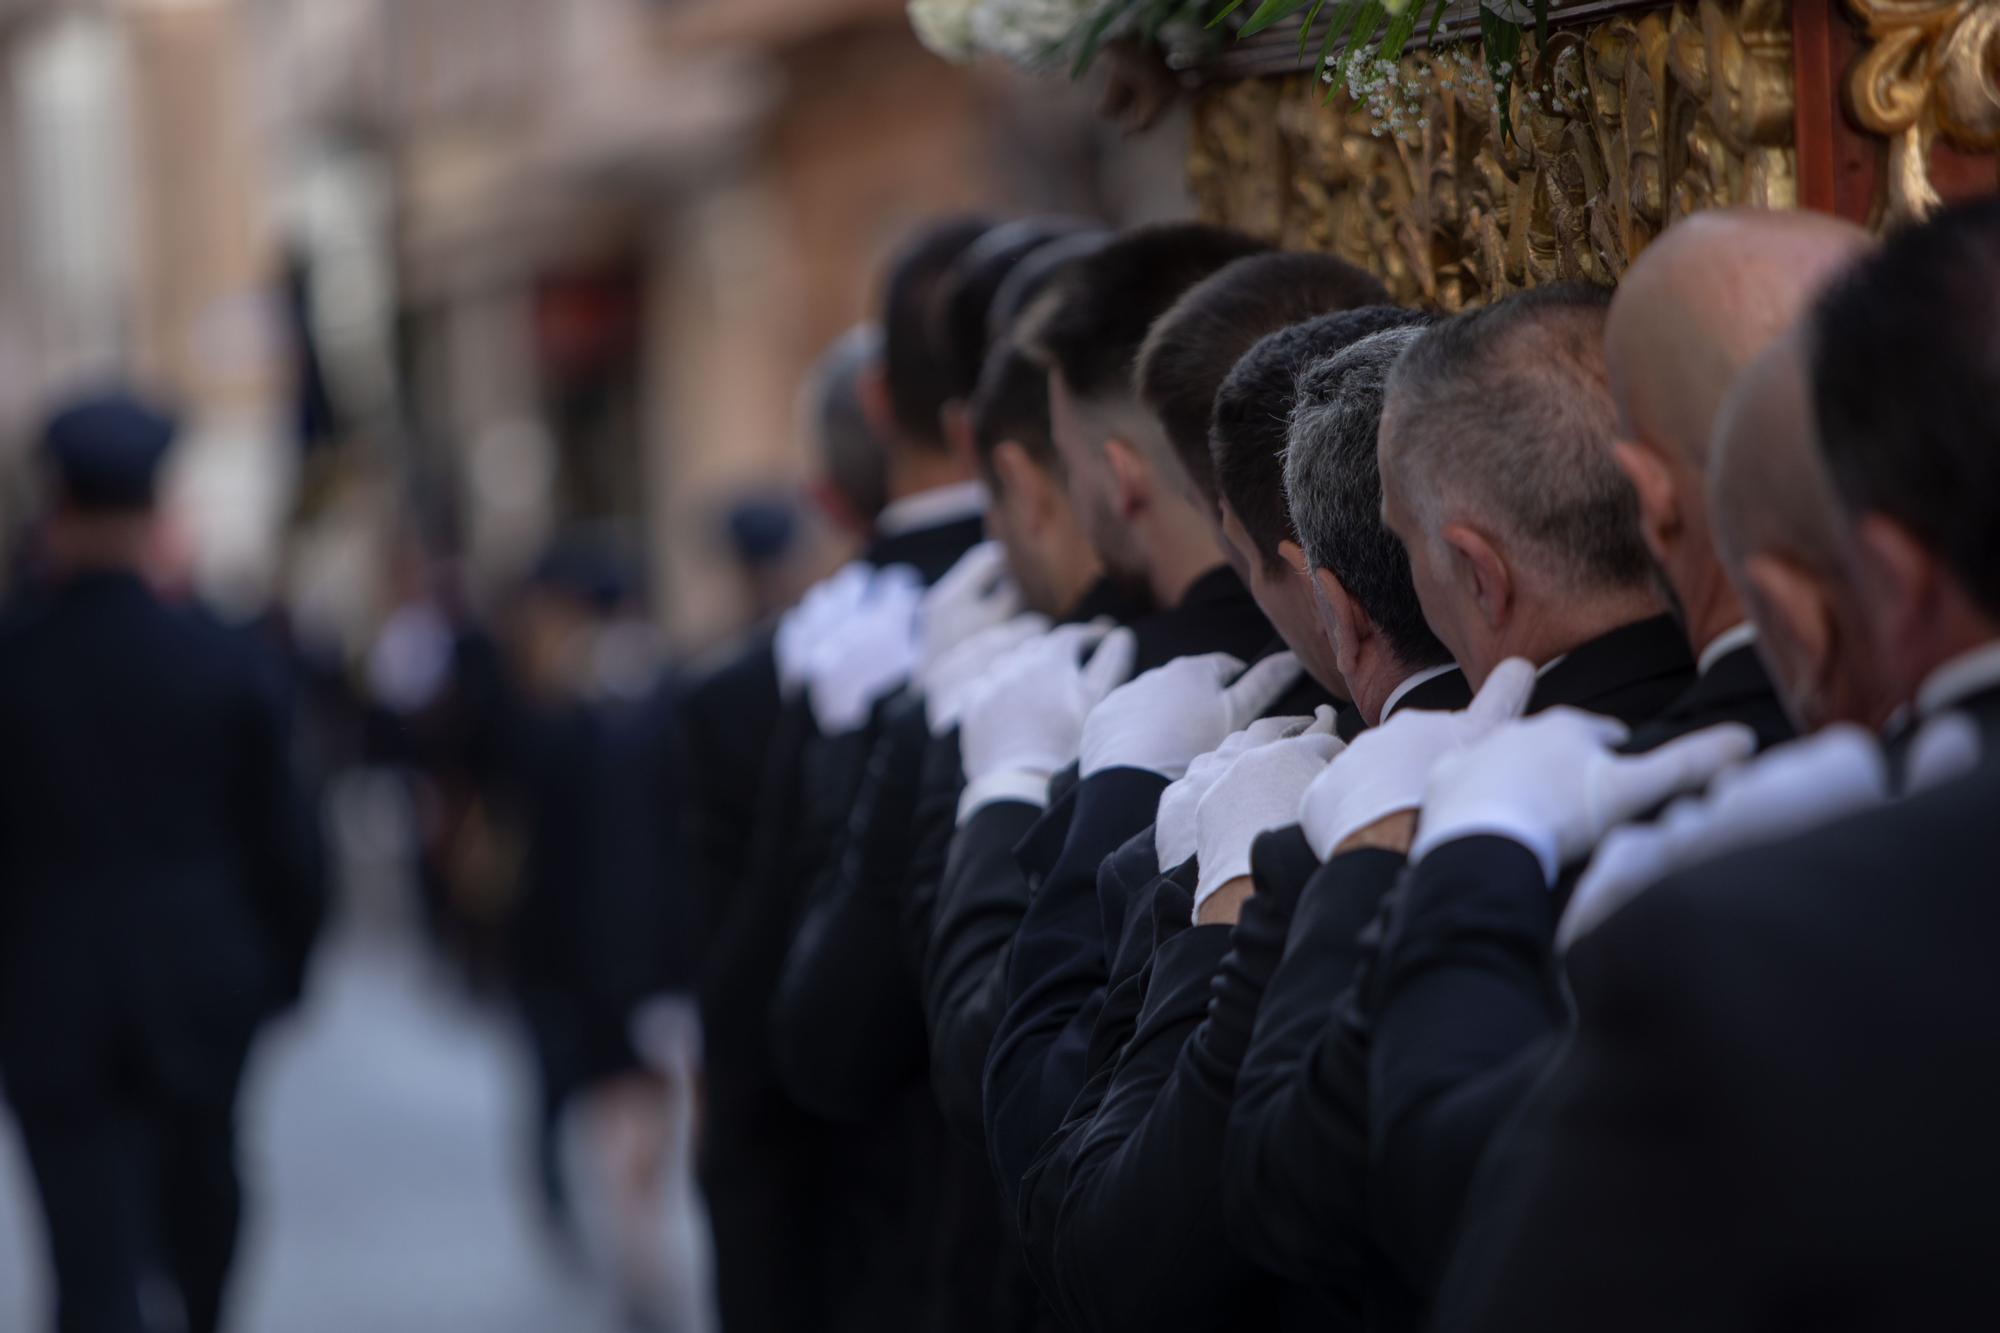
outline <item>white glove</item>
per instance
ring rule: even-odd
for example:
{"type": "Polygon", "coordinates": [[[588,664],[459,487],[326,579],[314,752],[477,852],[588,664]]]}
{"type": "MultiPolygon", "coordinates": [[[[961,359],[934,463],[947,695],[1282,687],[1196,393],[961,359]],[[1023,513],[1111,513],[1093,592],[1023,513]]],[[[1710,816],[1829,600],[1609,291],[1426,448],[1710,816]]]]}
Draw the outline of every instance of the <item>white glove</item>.
{"type": "Polygon", "coordinates": [[[1251,845],[1259,834],[1294,822],[1300,798],[1308,785],[1338,756],[1345,745],[1333,734],[1334,712],[1324,705],[1305,732],[1245,751],[1201,800],[1197,813],[1199,876],[1193,905],[1197,918],[1203,903],[1228,882],[1251,872],[1251,845]]]}
{"type": "Polygon", "coordinates": [[[1719,775],[1703,794],[1677,800],[1656,822],[1622,825],[1605,836],[1576,887],[1556,934],[1560,951],[1604,922],[1642,891],[1674,871],[1732,851],[1788,837],[1888,800],[1887,765],[1877,738],[1860,728],[1841,724],[1775,748],[1744,765],[1719,775]]]}
{"type": "Polygon", "coordinates": [[[928,727],[933,736],[941,736],[956,725],[966,700],[997,664],[1019,646],[1049,632],[1051,625],[1045,617],[1030,612],[976,632],[931,662],[920,663],[914,683],[924,696],[928,727]]]}
{"type": "Polygon", "coordinates": [[[1553,884],[1562,866],[1589,854],[1610,829],[1683,792],[1703,787],[1725,768],[1749,757],[1755,750],[1755,735],[1741,724],[1722,724],[1684,736],[1642,755],[1623,756],[1611,749],[1629,733],[1619,721],[1571,708],[1556,708],[1501,728],[1477,744],[1440,760],[1430,775],[1411,855],[1413,863],[1447,842],[1477,834],[1497,835],[1521,844],[1537,855],[1547,883],[1553,884]]]}
{"type": "Polygon", "coordinates": [[[1290,652],[1280,652],[1249,666],[1225,652],[1178,658],[1116,689],[1093,711],[1083,727],[1079,763],[1084,777],[1115,767],[1138,768],[1172,780],[1183,776],[1194,759],[1213,750],[1270,706],[1304,672],[1299,660],[1290,652]]]}
{"type": "Polygon", "coordinates": [[[1522,714],[1536,685],[1535,668],[1524,659],[1514,658],[1497,665],[1467,709],[1452,711],[1398,710],[1383,724],[1357,736],[1337,761],[1307,787],[1297,815],[1315,855],[1325,862],[1351,835],[1389,816],[1418,808],[1423,802],[1426,780],[1436,761],[1478,741],[1522,714]]]}
{"type": "Polygon", "coordinates": [[[1157,866],[1163,871],[1174,869],[1197,853],[1196,812],[1202,798],[1244,751],[1302,732],[1315,721],[1309,717],[1280,717],[1261,718],[1224,740],[1220,747],[1192,761],[1185,775],[1171,783],[1161,795],[1154,826],[1157,866]]]}
{"type": "Polygon", "coordinates": [[[908,680],[917,657],[914,617],[923,590],[916,572],[900,564],[878,571],[858,606],[827,632],[811,656],[807,670],[807,696],[822,735],[832,736],[853,732],[867,724],[873,704],[908,680]]]}
{"type": "Polygon", "coordinates": [[[782,615],[774,635],[773,650],[782,693],[789,698],[805,685],[813,653],[828,633],[858,608],[874,574],[873,567],[859,561],[848,564],[806,591],[798,603],[782,615]]]}
{"type": "Polygon", "coordinates": [[[944,655],[979,632],[1001,624],[1016,616],[1021,606],[1021,592],[1007,572],[1004,549],[995,541],[985,541],[974,546],[924,595],[917,614],[919,677],[934,667],[944,655]]]}
{"type": "Polygon", "coordinates": [[[966,782],[957,817],[961,825],[981,806],[1003,799],[1045,805],[1049,779],[1074,759],[1087,716],[1130,672],[1137,644],[1130,630],[1111,630],[1101,625],[1062,626],[1016,649],[978,685],[964,703],[960,721],[960,747],[966,782]],[[1096,645],[1085,664],[1085,651],[1096,645]]]}

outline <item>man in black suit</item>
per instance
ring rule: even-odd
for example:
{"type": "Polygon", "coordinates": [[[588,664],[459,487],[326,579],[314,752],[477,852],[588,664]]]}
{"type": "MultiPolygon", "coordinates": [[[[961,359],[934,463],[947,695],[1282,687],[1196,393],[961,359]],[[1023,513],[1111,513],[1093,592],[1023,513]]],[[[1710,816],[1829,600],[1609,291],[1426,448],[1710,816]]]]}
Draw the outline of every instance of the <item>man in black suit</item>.
{"type": "MultiPolygon", "coordinates": [[[[1314,924],[1324,948],[1291,952],[1273,975],[1232,1107],[1224,1203],[1239,1244],[1283,1272],[1370,1306],[1370,1317],[1391,1325],[1408,1321],[1404,1287],[1378,1253],[1378,1205],[1366,1180],[1371,1154],[1371,1054],[1379,1059],[1382,1022],[1391,1022],[1391,1051],[1413,1053],[1389,1072],[1441,1078],[1511,1038],[1479,1010],[1440,1040],[1427,1032],[1405,1045],[1398,1023],[1421,1028],[1426,1009],[1390,1009],[1383,982],[1406,975],[1457,983],[1457,972],[1391,972],[1396,928],[1430,901],[1413,882],[1395,893],[1430,763],[1522,709],[1568,704],[1633,721],[1661,711],[1692,677],[1686,641],[1653,592],[1628,490],[1609,456],[1613,414],[1601,357],[1604,293],[1557,285],[1430,328],[1407,349],[1391,376],[1379,445],[1384,517],[1407,551],[1425,617],[1472,682],[1495,683],[1507,702],[1460,716],[1409,712],[1358,741],[1309,788],[1301,810],[1308,841],[1328,862],[1306,886],[1307,900],[1340,909],[1314,924]]],[[[1428,1194],[1409,1202],[1427,1216],[1428,1194]]]]}
{"type": "Polygon", "coordinates": [[[234,1103],[247,1048],[259,1024],[297,996],[323,900],[314,813],[293,768],[287,704],[275,668],[248,639],[158,597],[144,578],[154,539],[154,479],[176,426],[153,408],[119,393],[81,400],[53,417],[44,436],[56,493],[45,536],[54,582],[0,625],[0,962],[0,1066],[45,1210],[62,1333],[142,1333],[142,1287],[164,1268],[196,1333],[218,1327],[242,1207],[235,1162],[234,1103]]]}
{"type": "MultiPolygon", "coordinates": [[[[1276,1318],[1281,1326],[1322,1326],[1338,1309],[1266,1277],[1223,1236],[1220,1202],[1222,1144],[1235,1071],[1258,1002],[1237,961],[1224,959],[1253,864],[1252,839],[1272,821],[1290,822],[1303,785],[1338,741],[1310,731],[1246,749],[1190,810],[1162,800],[1160,842],[1184,835],[1166,822],[1185,822],[1184,843],[1197,849],[1198,879],[1161,883],[1142,904],[1158,937],[1123,1040],[1092,1034],[1104,1059],[1032,1172],[1023,1213],[1044,1219],[1049,1280],[1078,1327],[1208,1328],[1232,1319],[1276,1318]],[[1226,999],[1205,1019],[1217,973],[1226,999]]],[[[1381,525],[1375,475],[1375,427],[1388,368],[1424,319],[1414,313],[1377,307],[1323,317],[1263,339],[1233,369],[1216,401],[1211,441],[1226,532],[1257,582],[1281,583],[1313,570],[1301,609],[1321,643],[1294,641],[1301,655],[1330,661],[1369,724],[1403,703],[1462,703],[1463,684],[1424,623],[1399,543],[1381,525]]],[[[1281,947],[1294,885],[1273,933],[1281,947]]],[[[1256,839],[1293,838],[1304,839],[1295,826],[1256,839]]]]}
{"type": "Polygon", "coordinates": [[[825,1122],[801,1113],[777,1080],[769,1028],[771,1002],[804,896],[825,861],[867,753],[873,704],[900,681],[858,635],[864,613],[870,632],[907,640],[915,590],[941,576],[980,536],[982,495],[945,446],[940,414],[950,389],[929,329],[937,287],[958,255],[988,229],[981,219],[952,219],[924,227],[892,260],[884,287],[882,353],[862,366],[855,382],[859,404],[886,454],[886,500],[860,561],[813,594],[776,630],[773,647],[782,701],[767,743],[748,856],[711,942],[702,991],[711,1114],[705,1148],[724,1321],[732,1329],[845,1327],[901,1318],[917,1285],[910,1265],[908,1152],[891,1126],[835,1136],[825,1122]]]}
{"type": "Polygon", "coordinates": [[[1705,496],[1712,432],[1724,396],[1748,364],[1796,318],[1831,273],[1852,260],[1869,239],[1860,228],[1822,214],[1720,209],[1689,218],[1648,247],[1625,275],[1613,299],[1606,325],[1606,361],[1620,423],[1614,455],[1635,491],[1642,533],[1687,631],[1700,673],[1688,692],[1632,738],[1631,747],[1641,750],[1716,721],[1738,720],[1752,726],[1764,746],[1789,738],[1792,730],[1757,653],[1756,632],[1717,552],[1705,496]]]}
{"type": "MultiPolygon", "coordinates": [[[[1856,583],[1878,632],[1857,645],[1925,720],[1906,756],[1912,797],[1790,839],[1681,871],[1646,890],[1573,947],[1569,963],[1580,1027],[1483,1175],[1474,1209],[1482,1232],[1460,1251],[1437,1321],[1447,1328],[1931,1328],[1983,1323],[1998,1297],[1990,1257],[2000,1236],[1983,1201],[2000,1178],[1992,1137],[1992,1081],[1966,1075],[1988,1063],[2000,998],[1979,944],[1990,930],[1994,754],[1984,741],[2000,713],[2000,615],[1990,498],[1997,493],[1993,289],[2000,276],[2000,204],[1986,199],[1899,233],[1830,288],[1806,325],[1813,413],[1856,583]],[[1958,724],[1973,732],[1974,747],[1943,763],[1932,741],[1958,724]]],[[[1794,799],[1827,807],[1824,767],[1796,772],[1794,799]]]]}

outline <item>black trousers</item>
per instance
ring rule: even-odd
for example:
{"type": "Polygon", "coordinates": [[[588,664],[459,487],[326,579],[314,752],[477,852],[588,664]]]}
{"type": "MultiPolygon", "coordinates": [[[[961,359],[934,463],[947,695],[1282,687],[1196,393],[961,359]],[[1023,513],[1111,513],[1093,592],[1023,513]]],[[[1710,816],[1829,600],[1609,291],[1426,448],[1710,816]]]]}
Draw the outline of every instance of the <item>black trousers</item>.
{"type": "Polygon", "coordinates": [[[241,1221],[242,1197],[236,1162],[233,1099],[209,1105],[168,1105],[132,1096],[51,1107],[17,1106],[24,1144],[42,1206],[56,1283],[58,1333],[148,1333],[141,1293],[149,1280],[164,1278],[182,1299],[188,1333],[216,1333],[241,1221]]]}

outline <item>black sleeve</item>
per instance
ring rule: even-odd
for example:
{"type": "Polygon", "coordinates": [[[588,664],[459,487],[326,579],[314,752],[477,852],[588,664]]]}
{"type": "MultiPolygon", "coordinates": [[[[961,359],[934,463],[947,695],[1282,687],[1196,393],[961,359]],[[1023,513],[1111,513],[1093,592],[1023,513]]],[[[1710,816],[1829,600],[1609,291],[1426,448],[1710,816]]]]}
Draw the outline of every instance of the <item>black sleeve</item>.
{"type": "Polygon", "coordinates": [[[1193,1036],[1203,1024],[1213,977],[1231,943],[1228,927],[1188,925],[1192,899],[1185,888],[1163,879],[1152,909],[1165,913],[1137,1021],[1087,1119],[1073,1129],[1061,1153],[1049,1156],[1023,1207],[1041,1206],[1053,1234],[1047,1247],[1058,1306],[1073,1328],[1098,1330],[1195,1330],[1239,1326],[1269,1326],[1274,1316],[1276,1284],[1240,1256],[1223,1232],[1220,1201],[1229,1093],[1195,1066],[1193,1036]]]}
{"type": "Polygon", "coordinates": [[[1166,780],[1150,772],[1120,768],[1096,774],[1079,783],[1061,855],[1035,893],[1024,916],[1007,965],[1007,1004],[988,1059],[983,1096],[988,1145],[1009,1215],[1018,1215],[1020,1181],[1085,1082],[1089,1034],[1110,968],[1097,891],[1098,867],[1129,837],[1150,825],[1166,780]]]}
{"type": "Polygon", "coordinates": [[[1479,1157],[1538,1069],[1547,1044],[1565,1023],[1564,1002],[1546,967],[1555,914],[1540,864],[1531,851],[1505,838],[1477,835],[1445,844],[1412,869],[1381,957],[1371,1008],[1369,1123],[1377,1231],[1392,1258],[1421,1292],[1434,1286],[1479,1157]]]}
{"type": "Polygon", "coordinates": [[[952,837],[941,879],[923,966],[923,1002],[929,1031],[932,1086],[947,1123],[967,1142],[984,1144],[981,1090],[984,1068],[1004,1000],[1004,964],[1029,899],[1028,880],[1013,851],[1042,813],[1036,807],[1020,802],[994,802],[979,809],[952,837]]]}
{"type": "Polygon", "coordinates": [[[921,985],[944,873],[956,825],[956,810],[964,787],[962,763],[956,730],[941,736],[926,736],[921,757],[909,830],[904,835],[908,845],[902,920],[902,944],[909,973],[921,985]]]}
{"type": "MultiPolygon", "coordinates": [[[[1743,1021],[1742,1000],[1758,986],[1720,985],[1713,1000],[1689,985],[1688,960],[1714,956],[1715,924],[1677,904],[1669,882],[1651,890],[1570,954],[1570,972],[1582,1018],[1496,1141],[1467,1200],[1462,1234],[1435,1303],[1431,1328],[1572,1333],[1616,1327],[1643,1333],[1739,1326],[1769,1298],[1733,1283],[1796,1274],[1796,1233],[1805,1223],[1770,1225],[1773,1181],[1765,1175],[1769,1126],[1747,1132],[1739,1108],[1753,1105],[1755,1121],[1771,1119],[1773,1098],[1754,1073],[1785,1041],[1743,1021]]],[[[1857,1309],[1824,1309],[1813,1325],[1900,1326],[1908,1304],[1879,1321],[1857,1309]]],[[[1841,1300],[1821,1257],[1803,1281],[1822,1300],[1841,1300]]]]}
{"type": "Polygon", "coordinates": [[[1366,849],[1338,856],[1315,873],[1302,891],[1282,957],[1264,989],[1248,1048],[1242,1055],[1224,1148],[1224,1215],[1231,1234],[1247,1256],[1271,1270],[1344,1301],[1369,1284],[1371,1241],[1366,1197],[1366,1032],[1355,988],[1376,927],[1375,919],[1406,865],[1401,855],[1366,849]]]}
{"type": "Polygon", "coordinates": [[[836,863],[817,880],[793,938],[771,1007],[772,1039],[777,1069],[787,1091],[801,1105],[831,1120],[860,1121],[880,1111],[921,1072],[926,1046],[915,980],[908,970],[901,934],[908,831],[923,748],[928,736],[921,700],[905,692],[884,709],[844,837],[836,841],[836,863]]]}
{"type": "Polygon", "coordinates": [[[764,632],[729,662],[704,677],[684,684],[678,698],[678,719],[686,770],[698,780],[687,783],[683,795],[690,903],[703,952],[712,947],[749,872],[758,825],[766,762],[773,749],[782,708],[770,633],[764,632]]]}

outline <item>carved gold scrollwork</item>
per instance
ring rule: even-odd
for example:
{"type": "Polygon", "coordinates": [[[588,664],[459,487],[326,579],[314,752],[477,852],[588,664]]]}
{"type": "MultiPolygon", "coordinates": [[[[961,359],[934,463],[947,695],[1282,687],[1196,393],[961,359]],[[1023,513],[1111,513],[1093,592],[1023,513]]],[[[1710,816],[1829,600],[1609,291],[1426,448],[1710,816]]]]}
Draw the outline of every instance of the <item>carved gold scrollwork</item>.
{"type": "Polygon", "coordinates": [[[1872,45],[1856,62],[1848,80],[1848,96],[1856,121],[1889,140],[1888,212],[1892,221],[1920,218],[1938,205],[1939,197],[1928,175],[1931,147],[1939,135],[1965,148],[2000,147],[2000,6],[1989,0],[1848,0],[1854,13],[1864,22],[1872,45]]]}
{"type": "MultiPolygon", "coordinates": [[[[1418,127],[1399,136],[1373,133],[1378,123],[1344,97],[1323,104],[1319,84],[1304,75],[1219,85],[1198,102],[1189,174],[1205,215],[1290,244],[1330,250],[1378,271],[1398,298],[1452,309],[1560,277],[1612,282],[1673,217],[1727,203],[1787,206],[1795,200],[1791,41],[1787,0],[1677,0],[1655,9],[1555,31],[1518,84],[1507,129],[1490,97],[1466,99],[1423,72],[1427,57],[1412,54],[1402,61],[1403,79],[1424,85],[1418,127]]],[[[1854,0],[1882,5],[1912,0],[1854,0]]]]}

